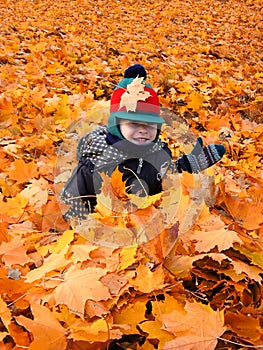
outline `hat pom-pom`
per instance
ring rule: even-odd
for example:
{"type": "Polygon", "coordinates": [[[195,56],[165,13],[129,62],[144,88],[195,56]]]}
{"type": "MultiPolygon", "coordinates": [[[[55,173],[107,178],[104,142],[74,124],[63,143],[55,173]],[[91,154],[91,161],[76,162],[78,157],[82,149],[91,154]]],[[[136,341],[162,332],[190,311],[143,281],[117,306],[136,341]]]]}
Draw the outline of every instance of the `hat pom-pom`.
{"type": "Polygon", "coordinates": [[[136,64],[127,68],[124,73],[124,78],[129,78],[144,77],[142,78],[146,79],[147,75],[145,68],[140,64],[136,64]]]}

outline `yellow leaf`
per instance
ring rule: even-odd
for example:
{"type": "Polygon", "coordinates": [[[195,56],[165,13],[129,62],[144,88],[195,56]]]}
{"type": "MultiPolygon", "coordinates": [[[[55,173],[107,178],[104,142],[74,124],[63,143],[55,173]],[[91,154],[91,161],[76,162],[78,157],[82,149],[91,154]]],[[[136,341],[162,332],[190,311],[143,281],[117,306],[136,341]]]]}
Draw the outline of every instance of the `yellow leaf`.
{"type": "Polygon", "coordinates": [[[101,342],[105,342],[108,340],[109,334],[109,328],[107,322],[103,319],[99,319],[92,323],[84,323],[78,322],[71,326],[71,331],[70,338],[72,338],[76,341],[77,340],[81,341],[79,340],[90,342],[95,342],[99,340],[101,342]]]}
{"type": "Polygon", "coordinates": [[[202,106],[205,99],[203,96],[196,92],[191,92],[193,93],[189,94],[186,100],[187,103],[187,107],[193,110],[194,111],[198,111],[201,107],[202,106]]]}
{"type": "Polygon", "coordinates": [[[97,88],[95,93],[96,97],[99,97],[103,95],[104,94],[104,90],[98,88],[98,90],[97,88]]]}
{"type": "Polygon", "coordinates": [[[157,202],[161,200],[163,194],[162,193],[154,194],[156,195],[142,197],[132,194],[128,194],[128,197],[131,203],[137,206],[137,208],[142,209],[144,209],[156,204],[157,202]]]}
{"type": "Polygon", "coordinates": [[[147,339],[150,340],[157,340],[158,342],[158,348],[162,349],[166,342],[167,342],[174,339],[174,335],[168,332],[164,329],[162,329],[163,324],[161,321],[157,320],[153,321],[148,321],[148,320],[139,325],[140,329],[148,334],[147,339]]]}
{"type": "Polygon", "coordinates": [[[118,271],[124,270],[128,267],[135,263],[136,259],[137,245],[135,245],[131,246],[125,247],[120,250],[120,264],[118,267],[118,271]]]}
{"type": "Polygon", "coordinates": [[[57,240],[55,245],[52,247],[50,247],[50,251],[57,254],[61,252],[65,247],[68,247],[73,240],[74,238],[74,231],[72,230],[68,230],[64,231],[61,237],[57,240]]]}
{"type": "Polygon", "coordinates": [[[57,107],[56,105],[56,110],[54,114],[54,120],[57,124],[58,123],[64,120],[70,120],[70,118],[72,114],[72,112],[69,106],[68,105],[68,97],[67,95],[63,95],[63,96],[58,102],[57,107]]]}
{"type": "Polygon", "coordinates": [[[50,75],[54,75],[59,74],[65,71],[65,67],[64,67],[57,62],[53,63],[53,64],[48,66],[46,70],[46,73],[50,75]]]}
{"type": "Polygon", "coordinates": [[[124,308],[120,311],[115,311],[113,314],[114,324],[127,325],[131,326],[130,327],[129,329],[123,331],[124,334],[134,334],[138,333],[137,325],[145,319],[146,302],[137,301],[137,302],[129,304],[124,308]]]}
{"type": "Polygon", "coordinates": [[[0,202],[0,212],[2,215],[5,214],[9,216],[10,217],[18,217],[22,215],[26,206],[28,202],[28,198],[27,200],[25,197],[20,194],[19,194],[15,196],[17,197],[12,198],[8,198],[6,202],[0,202]]]}
{"type": "Polygon", "coordinates": [[[26,281],[30,283],[37,280],[42,279],[46,276],[46,274],[53,270],[59,270],[64,268],[69,262],[70,261],[66,260],[65,255],[68,251],[68,247],[66,245],[63,250],[62,250],[57,254],[54,253],[48,256],[44,261],[43,265],[39,267],[28,272],[26,276],[26,281]]]}

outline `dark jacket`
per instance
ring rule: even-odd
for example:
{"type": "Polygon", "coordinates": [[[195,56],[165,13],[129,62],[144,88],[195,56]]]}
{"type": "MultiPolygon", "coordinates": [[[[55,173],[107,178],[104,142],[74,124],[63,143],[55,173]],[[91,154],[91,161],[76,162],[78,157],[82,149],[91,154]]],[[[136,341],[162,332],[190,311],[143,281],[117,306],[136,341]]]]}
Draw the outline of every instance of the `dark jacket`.
{"type": "Polygon", "coordinates": [[[126,140],[122,140],[112,135],[108,132],[106,127],[99,127],[99,128],[83,137],[80,141],[77,148],[77,158],[79,162],[74,175],[74,186],[67,184],[62,192],[62,200],[72,206],[64,217],[69,218],[75,216],[81,218],[93,211],[96,204],[96,195],[100,192],[102,181],[100,173],[110,176],[117,167],[123,174],[122,180],[125,181],[128,193],[133,193],[140,196],[153,195],[162,191],[162,179],[168,170],[173,168],[173,164],[171,152],[166,144],[159,139],[155,142],[148,145],[140,146],[133,144],[126,140]]]}

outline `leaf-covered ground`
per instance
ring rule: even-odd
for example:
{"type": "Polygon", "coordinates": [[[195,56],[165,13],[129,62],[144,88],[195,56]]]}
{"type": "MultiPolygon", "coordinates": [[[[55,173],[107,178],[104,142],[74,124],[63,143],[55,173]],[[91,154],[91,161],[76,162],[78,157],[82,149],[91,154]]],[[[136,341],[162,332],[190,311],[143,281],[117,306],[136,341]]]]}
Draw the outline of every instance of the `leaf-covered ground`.
{"type": "MultiPolygon", "coordinates": [[[[263,120],[263,8],[261,0],[137,1],[1,0],[0,23],[0,155],[0,258],[0,349],[79,350],[163,349],[198,350],[263,348],[262,314],[263,238],[262,186],[263,120]],[[82,122],[90,129],[106,120],[108,103],[112,91],[127,66],[138,62],[144,64],[148,72],[148,79],[158,91],[168,124],[162,135],[172,148],[176,158],[184,148],[191,149],[194,135],[203,137],[205,143],[219,142],[225,145],[227,152],[222,161],[210,171],[195,178],[185,173],[179,180],[172,176],[168,180],[166,195],[162,200],[178,195],[177,189],[181,190],[177,215],[163,231],[145,244],[115,247],[90,244],[88,238],[98,232],[105,240],[128,232],[123,220],[111,223],[88,230],[70,227],[63,219],[56,193],[74,160],[74,147],[66,142],[71,135],[76,143],[76,132],[68,134],[68,129],[82,122]],[[63,155],[62,164],[58,156],[63,155]]],[[[133,227],[139,219],[141,226],[155,214],[153,203],[149,199],[149,206],[126,218],[133,227]]],[[[155,218],[153,229],[160,226],[155,218]]]]}

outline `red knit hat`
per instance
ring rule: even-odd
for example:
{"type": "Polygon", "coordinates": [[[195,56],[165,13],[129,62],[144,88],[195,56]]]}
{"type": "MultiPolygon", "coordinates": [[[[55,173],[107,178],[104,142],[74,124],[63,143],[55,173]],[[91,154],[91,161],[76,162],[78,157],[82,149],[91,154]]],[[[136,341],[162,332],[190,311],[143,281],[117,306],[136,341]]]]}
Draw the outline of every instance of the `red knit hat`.
{"type": "Polygon", "coordinates": [[[142,80],[144,78],[124,78],[114,91],[112,95],[110,106],[110,116],[114,116],[116,118],[126,119],[136,121],[146,122],[151,123],[161,124],[165,121],[160,116],[160,105],[158,97],[156,93],[149,84],[145,85],[142,80]]]}
{"type": "Polygon", "coordinates": [[[163,118],[160,115],[160,103],[157,94],[151,86],[151,85],[145,83],[146,73],[143,66],[137,64],[128,68],[125,72],[124,79],[121,80],[113,93],[110,104],[110,115],[108,121],[108,128],[111,133],[119,136],[119,133],[117,129],[118,119],[124,119],[141,122],[161,124],[165,122],[163,118]]]}

